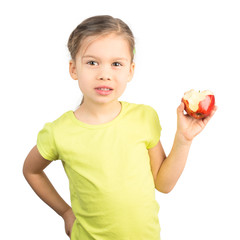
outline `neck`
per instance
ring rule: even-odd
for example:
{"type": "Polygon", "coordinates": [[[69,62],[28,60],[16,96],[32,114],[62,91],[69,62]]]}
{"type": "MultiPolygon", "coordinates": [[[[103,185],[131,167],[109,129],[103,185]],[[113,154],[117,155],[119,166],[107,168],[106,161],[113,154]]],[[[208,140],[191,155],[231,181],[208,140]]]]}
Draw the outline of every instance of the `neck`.
{"type": "Polygon", "coordinates": [[[121,103],[117,100],[111,102],[105,103],[99,103],[88,101],[84,98],[84,101],[77,110],[78,114],[92,122],[105,122],[109,121],[113,119],[120,113],[121,109],[121,103]]]}

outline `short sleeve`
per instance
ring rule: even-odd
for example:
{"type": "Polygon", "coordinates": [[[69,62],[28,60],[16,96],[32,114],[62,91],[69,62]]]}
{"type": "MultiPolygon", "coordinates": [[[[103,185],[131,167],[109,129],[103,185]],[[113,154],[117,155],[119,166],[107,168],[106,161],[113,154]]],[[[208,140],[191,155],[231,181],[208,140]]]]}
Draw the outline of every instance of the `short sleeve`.
{"type": "Polygon", "coordinates": [[[147,115],[148,123],[148,127],[147,127],[149,135],[148,134],[147,149],[153,148],[158,142],[160,138],[162,128],[161,127],[158,115],[155,109],[149,106],[148,106],[149,108],[147,112],[148,116],[147,115]]]}
{"type": "Polygon", "coordinates": [[[57,160],[59,156],[57,150],[54,137],[51,123],[46,123],[43,128],[43,129],[39,131],[37,138],[37,146],[38,150],[42,156],[44,158],[51,161],[53,160],[57,160]]]}

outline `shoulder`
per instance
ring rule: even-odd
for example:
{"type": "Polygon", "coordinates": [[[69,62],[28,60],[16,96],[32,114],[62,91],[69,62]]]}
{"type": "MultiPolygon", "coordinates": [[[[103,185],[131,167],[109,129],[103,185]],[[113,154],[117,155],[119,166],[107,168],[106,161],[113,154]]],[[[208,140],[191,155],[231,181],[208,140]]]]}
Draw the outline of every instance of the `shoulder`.
{"type": "Polygon", "coordinates": [[[71,114],[73,114],[73,111],[70,110],[70,111],[65,112],[58,117],[51,121],[49,121],[45,123],[45,127],[48,127],[53,133],[62,129],[67,128],[65,127],[71,123],[71,114]]]}
{"type": "Polygon", "coordinates": [[[55,125],[61,124],[69,121],[71,114],[73,114],[73,112],[74,111],[70,110],[66,112],[65,112],[53,121],[52,123],[55,125]]]}
{"type": "Polygon", "coordinates": [[[142,127],[144,126],[151,127],[148,125],[154,125],[159,122],[159,119],[157,111],[151,106],[146,104],[142,104],[132,103],[127,102],[126,104],[125,119],[124,117],[125,121],[135,122],[133,123],[137,125],[142,127]]]}
{"type": "Polygon", "coordinates": [[[126,105],[129,110],[142,111],[155,111],[155,110],[152,106],[141,103],[137,103],[125,102],[126,101],[122,102],[126,105]]]}
{"type": "Polygon", "coordinates": [[[125,102],[125,103],[127,106],[128,111],[133,112],[138,115],[149,117],[150,116],[157,115],[157,111],[151,106],[146,104],[140,103],[135,103],[125,102]]]}

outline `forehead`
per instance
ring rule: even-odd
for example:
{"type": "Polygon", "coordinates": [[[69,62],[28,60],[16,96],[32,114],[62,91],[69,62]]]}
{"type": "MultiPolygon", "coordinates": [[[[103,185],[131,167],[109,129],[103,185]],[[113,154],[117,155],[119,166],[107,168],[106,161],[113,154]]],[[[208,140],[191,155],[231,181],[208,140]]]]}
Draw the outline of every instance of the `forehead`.
{"type": "Polygon", "coordinates": [[[86,38],[81,45],[80,52],[80,56],[89,55],[108,56],[108,55],[112,57],[112,56],[119,57],[119,56],[127,58],[131,58],[130,49],[129,43],[125,37],[121,35],[117,35],[113,33],[114,34],[110,34],[102,36],[91,36],[86,38]]]}

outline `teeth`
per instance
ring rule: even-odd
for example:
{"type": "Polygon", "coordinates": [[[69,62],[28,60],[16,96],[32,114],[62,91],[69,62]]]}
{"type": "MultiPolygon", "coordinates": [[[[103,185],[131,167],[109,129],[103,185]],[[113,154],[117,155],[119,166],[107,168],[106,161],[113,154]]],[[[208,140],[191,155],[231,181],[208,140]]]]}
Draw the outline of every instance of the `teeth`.
{"type": "Polygon", "coordinates": [[[97,89],[104,90],[111,90],[108,88],[99,88],[97,89]]]}

